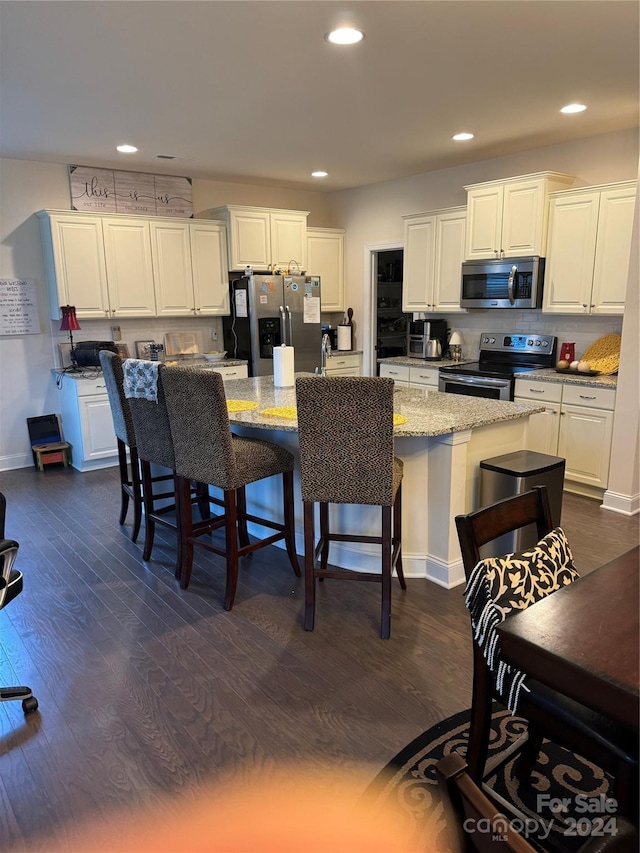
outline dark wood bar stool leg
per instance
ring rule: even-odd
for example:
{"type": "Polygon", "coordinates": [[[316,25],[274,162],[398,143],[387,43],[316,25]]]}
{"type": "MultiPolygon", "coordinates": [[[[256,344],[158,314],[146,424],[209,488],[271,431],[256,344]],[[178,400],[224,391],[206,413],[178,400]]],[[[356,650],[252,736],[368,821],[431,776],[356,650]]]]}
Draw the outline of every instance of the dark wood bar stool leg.
{"type": "MultiPolygon", "coordinates": [[[[124,525],[129,504],[130,496],[129,491],[125,488],[125,484],[128,484],[129,478],[128,465],[126,457],[126,447],[123,441],[118,438],[117,442],[118,458],[121,487],[121,509],[119,519],[119,525],[124,525]]],[[[136,541],[132,534],[132,541],[136,541]]]]}
{"type": "Polygon", "coordinates": [[[238,510],[235,490],[228,490],[224,492],[226,524],[225,528],[226,550],[226,584],[224,608],[228,611],[232,609],[237,587],[238,573],[238,510]]]}
{"type": "Polygon", "coordinates": [[[392,506],[382,506],[382,573],[381,622],[380,637],[387,640],[390,636],[391,604],[392,547],[392,506]]]}
{"type": "MultiPolygon", "coordinates": [[[[329,555],[330,537],[329,510],[329,503],[320,503],[319,508],[320,536],[320,540],[318,544],[320,559],[320,567],[323,571],[327,569],[329,555]]],[[[320,577],[320,582],[324,581],[324,577],[320,577]]]]}
{"type": "MultiPolygon", "coordinates": [[[[238,520],[238,535],[240,547],[246,547],[250,545],[250,541],[248,533],[247,524],[246,491],[245,487],[241,487],[237,491],[236,495],[238,520]]],[[[246,556],[251,557],[251,553],[246,556]]]]}
{"type": "Polygon", "coordinates": [[[306,500],[303,504],[304,520],[304,544],[305,560],[304,564],[305,574],[305,606],[304,629],[311,632],[314,628],[315,612],[315,579],[314,566],[315,562],[314,533],[314,503],[306,500]]]}
{"type": "Polygon", "coordinates": [[[293,472],[283,472],[283,495],[285,530],[285,545],[288,556],[295,575],[301,578],[301,572],[297,557],[295,538],[295,522],[294,491],[293,472]]]}
{"type": "Polygon", "coordinates": [[[401,588],[406,591],[406,584],[403,571],[402,560],[401,540],[402,530],[402,484],[399,485],[393,508],[393,567],[395,567],[401,588]]]}
{"type": "Polygon", "coordinates": [[[191,499],[191,485],[188,479],[176,475],[176,512],[179,512],[177,530],[179,544],[178,548],[179,556],[179,568],[178,575],[181,588],[186,589],[189,584],[192,569],[194,548],[191,539],[193,528],[193,509],[191,499]]]}

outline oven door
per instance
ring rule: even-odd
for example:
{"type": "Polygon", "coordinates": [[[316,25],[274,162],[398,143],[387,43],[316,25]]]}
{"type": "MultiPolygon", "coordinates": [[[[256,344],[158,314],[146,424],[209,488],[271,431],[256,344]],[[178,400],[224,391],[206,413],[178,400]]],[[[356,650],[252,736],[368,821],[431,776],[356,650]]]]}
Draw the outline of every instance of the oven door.
{"type": "Polygon", "coordinates": [[[512,400],[512,380],[505,378],[481,377],[477,376],[444,374],[439,373],[439,391],[449,393],[486,398],[497,400],[512,400]]]}

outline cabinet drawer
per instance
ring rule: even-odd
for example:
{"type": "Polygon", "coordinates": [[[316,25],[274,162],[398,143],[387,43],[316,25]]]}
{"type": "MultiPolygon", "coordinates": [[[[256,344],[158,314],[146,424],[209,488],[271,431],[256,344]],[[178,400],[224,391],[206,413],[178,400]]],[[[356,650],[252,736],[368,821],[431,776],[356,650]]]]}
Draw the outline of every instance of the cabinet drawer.
{"type": "Polygon", "coordinates": [[[76,393],[78,397],[82,397],[92,395],[107,395],[107,390],[105,380],[101,377],[95,380],[89,379],[66,380],[69,381],[75,382],[76,386],[76,393]]]}
{"type": "Polygon", "coordinates": [[[224,381],[239,379],[243,379],[248,377],[248,369],[246,365],[240,365],[236,366],[229,366],[208,368],[213,372],[217,372],[221,374],[224,381]]]}
{"type": "Polygon", "coordinates": [[[409,377],[411,386],[429,386],[437,389],[439,381],[439,369],[433,369],[433,370],[421,367],[409,367],[409,377]]]}
{"type": "Polygon", "coordinates": [[[380,364],[380,376],[387,377],[398,380],[409,382],[410,374],[410,368],[408,365],[386,364],[380,364]]]}
{"type": "Polygon", "coordinates": [[[615,389],[609,388],[597,388],[586,386],[568,384],[564,384],[562,402],[566,404],[602,409],[613,411],[615,406],[615,397],[616,393],[615,389]]]}
{"type": "Polygon", "coordinates": [[[360,376],[360,368],[346,367],[333,370],[326,369],[326,376],[360,376]]]}
{"type": "Polygon", "coordinates": [[[327,361],[327,371],[334,371],[354,368],[359,369],[360,365],[360,355],[358,354],[343,355],[339,354],[333,354],[327,361]]]}
{"type": "Polygon", "coordinates": [[[516,379],[515,386],[515,397],[523,397],[538,401],[551,402],[555,402],[559,403],[562,399],[563,391],[563,384],[559,383],[539,381],[528,379],[516,379]]]}

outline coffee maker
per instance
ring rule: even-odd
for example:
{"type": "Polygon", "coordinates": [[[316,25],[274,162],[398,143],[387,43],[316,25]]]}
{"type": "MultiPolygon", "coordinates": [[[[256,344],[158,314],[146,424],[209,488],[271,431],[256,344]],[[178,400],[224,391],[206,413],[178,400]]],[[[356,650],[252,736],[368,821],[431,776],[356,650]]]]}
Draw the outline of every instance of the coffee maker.
{"type": "Polygon", "coordinates": [[[427,360],[439,360],[445,357],[448,349],[448,328],[446,320],[442,319],[432,320],[414,320],[409,323],[407,335],[407,353],[409,357],[427,360]]]}

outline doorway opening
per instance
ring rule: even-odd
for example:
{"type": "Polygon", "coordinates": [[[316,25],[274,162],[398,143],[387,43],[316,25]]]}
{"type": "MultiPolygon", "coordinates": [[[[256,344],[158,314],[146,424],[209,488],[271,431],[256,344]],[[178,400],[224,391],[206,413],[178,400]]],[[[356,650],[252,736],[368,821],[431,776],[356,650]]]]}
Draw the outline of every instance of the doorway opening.
{"type": "Polygon", "coordinates": [[[376,359],[407,355],[407,325],[412,315],[402,312],[403,248],[398,248],[374,252],[374,264],[375,272],[373,284],[373,305],[375,306],[374,345],[376,364],[376,374],[380,373],[376,359]]]}

